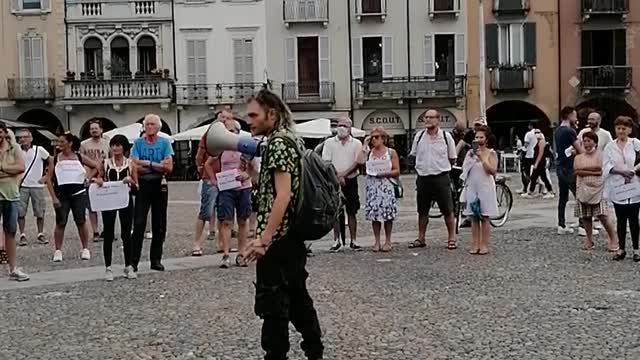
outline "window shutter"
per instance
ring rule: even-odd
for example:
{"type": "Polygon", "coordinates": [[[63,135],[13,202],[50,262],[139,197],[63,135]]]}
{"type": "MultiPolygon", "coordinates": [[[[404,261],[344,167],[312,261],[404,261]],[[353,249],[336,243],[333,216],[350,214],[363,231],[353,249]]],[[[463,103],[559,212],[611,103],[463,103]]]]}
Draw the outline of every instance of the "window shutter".
{"type": "Polygon", "coordinates": [[[330,71],[330,59],[329,38],[325,36],[318,37],[319,59],[319,78],[320,82],[327,82],[331,80],[330,71]]]}
{"type": "Polygon", "coordinates": [[[43,78],[44,76],[43,47],[43,43],[41,38],[31,38],[32,58],[31,57],[32,76],[34,78],[43,78]]]}
{"type": "Polygon", "coordinates": [[[245,69],[245,82],[250,83],[254,83],[254,77],[253,46],[253,39],[244,39],[244,51],[245,57],[244,61],[245,69]]]}
{"type": "Polygon", "coordinates": [[[206,40],[197,40],[195,43],[196,67],[195,66],[197,76],[196,81],[200,84],[207,84],[207,71],[206,66],[207,68],[206,53],[206,40]]]}
{"type": "Polygon", "coordinates": [[[486,65],[490,67],[499,66],[499,58],[498,35],[498,24],[487,24],[485,27],[485,39],[486,65]]]}
{"type": "Polygon", "coordinates": [[[466,73],[465,48],[465,38],[464,34],[456,34],[455,39],[455,75],[465,75],[466,73]]]}
{"type": "Polygon", "coordinates": [[[50,0],[41,0],[41,9],[45,11],[51,10],[50,5],[50,0]]]}
{"type": "Polygon", "coordinates": [[[12,10],[14,11],[18,11],[22,9],[22,1],[20,0],[12,0],[11,4],[12,6],[12,10]]]}
{"type": "Polygon", "coordinates": [[[525,64],[534,65],[536,64],[536,23],[528,22],[523,24],[523,30],[524,62],[525,64]]]}
{"type": "Polygon", "coordinates": [[[186,44],[187,50],[187,82],[190,84],[196,84],[196,63],[195,44],[195,40],[187,40],[186,44]]]}
{"type": "Polygon", "coordinates": [[[296,82],[296,63],[297,65],[296,56],[296,43],[295,45],[296,38],[290,37],[285,39],[285,57],[286,61],[285,78],[285,82],[291,84],[296,82]]]}
{"type": "Polygon", "coordinates": [[[423,44],[424,52],[424,56],[423,67],[424,75],[428,77],[435,75],[434,62],[433,38],[433,35],[427,34],[424,38],[423,44]]]}
{"type": "Polygon", "coordinates": [[[354,38],[351,40],[352,52],[352,76],[356,79],[363,79],[363,74],[362,47],[361,38],[354,38]]]}
{"type": "Polygon", "coordinates": [[[244,83],[244,45],[242,39],[233,39],[233,47],[234,69],[234,83],[244,83]]]}
{"type": "Polygon", "coordinates": [[[383,78],[393,77],[393,48],[392,37],[384,37],[383,40],[383,78]]]}
{"type": "Polygon", "coordinates": [[[29,78],[33,77],[32,62],[32,47],[31,38],[23,38],[22,42],[23,54],[23,75],[25,78],[29,78]]]}

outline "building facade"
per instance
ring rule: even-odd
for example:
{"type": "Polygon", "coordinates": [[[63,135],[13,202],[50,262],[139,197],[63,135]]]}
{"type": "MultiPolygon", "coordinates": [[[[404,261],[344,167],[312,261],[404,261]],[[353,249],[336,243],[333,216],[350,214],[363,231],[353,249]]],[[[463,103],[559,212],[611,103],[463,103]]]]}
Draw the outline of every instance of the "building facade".
{"type": "Polygon", "coordinates": [[[105,131],[143,120],[144,114],[157,113],[163,120],[163,131],[170,134],[177,130],[176,112],[173,103],[175,68],[174,64],[173,17],[172,0],[138,1],[129,0],[97,1],[66,0],[67,66],[64,82],[64,95],[60,102],[68,113],[70,130],[84,137],[88,136],[87,121],[95,117],[102,120],[105,131]]]}
{"type": "Polygon", "coordinates": [[[467,50],[467,2],[458,0],[417,0],[401,1],[379,0],[355,0],[350,2],[351,55],[352,67],[353,115],[355,126],[368,131],[381,124],[393,135],[394,145],[401,155],[405,155],[415,131],[424,127],[422,116],[427,109],[436,108],[441,112],[441,127],[450,131],[457,120],[465,121],[465,77],[467,73],[466,54],[467,50]]]}
{"type": "Polygon", "coordinates": [[[201,1],[175,0],[176,60],[177,73],[176,86],[176,100],[180,131],[210,123],[220,109],[229,108],[240,118],[244,118],[246,100],[267,83],[267,36],[265,22],[265,1],[221,1],[207,0],[201,1]]]}
{"type": "Polygon", "coordinates": [[[583,0],[581,1],[562,1],[559,15],[561,33],[560,42],[562,63],[560,72],[561,104],[576,106],[579,110],[579,118],[583,125],[587,115],[587,109],[598,110],[603,116],[603,127],[613,131],[613,122],[618,115],[625,115],[637,120],[637,109],[640,105],[640,97],[633,85],[640,83],[640,73],[632,65],[640,63],[640,39],[640,5],[639,1],[617,0],[583,0]]]}
{"type": "Polygon", "coordinates": [[[479,95],[480,90],[479,71],[485,71],[486,115],[488,123],[498,140],[498,147],[503,148],[514,147],[516,135],[522,138],[530,121],[537,121],[547,136],[551,136],[551,127],[555,123],[559,112],[559,85],[557,81],[559,74],[559,33],[557,0],[488,0],[483,3],[484,19],[480,20],[478,5],[469,8],[469,28],[477,30],[480,26],[480,21],[484,21],[484,41],[479,41],[479,31],[470,31],[469,64],[470,69],[468,94],[473,103],[468,112],[468,117],[472,119],[480,115],[479,95]],[[484,69],[480,69],[480,46],[484,46],[485,60],[484,69]]]}
{"type": "Polygon", "coordinates": [[[56,101],[62,94],[62,80],[65,72],[64,7],[61,1],[39,0],[12,0],[0,2],[0,50],[2,54],[2,66],[0,66],[0,119],[14,120],[46,127],[52,134],[67,126],[66,114],[56,101]]]}

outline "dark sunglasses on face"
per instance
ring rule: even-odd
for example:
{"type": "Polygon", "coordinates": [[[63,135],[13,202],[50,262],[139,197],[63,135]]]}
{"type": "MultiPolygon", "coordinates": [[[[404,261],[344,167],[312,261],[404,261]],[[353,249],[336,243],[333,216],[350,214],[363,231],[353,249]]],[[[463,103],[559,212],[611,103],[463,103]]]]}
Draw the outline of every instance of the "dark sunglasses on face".
{"type": "Polygon", "coordinates": [[[370,139],[377,139],[375,140],[380,139],[380,136],[378,135],[374,135],[370,137],[372,138],[370,139]]]}

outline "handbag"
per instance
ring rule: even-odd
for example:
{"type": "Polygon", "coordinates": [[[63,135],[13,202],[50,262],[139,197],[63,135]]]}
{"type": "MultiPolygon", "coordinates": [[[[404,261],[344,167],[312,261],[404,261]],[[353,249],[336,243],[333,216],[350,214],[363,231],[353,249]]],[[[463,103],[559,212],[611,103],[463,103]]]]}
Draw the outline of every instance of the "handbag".
{"type": "Polygon", "coordinates": [[[402,183],[399,177],[394,177],[396,178],[389,178],[389,180],[393,186],[394,190],[394,194],[396,199],[403,198],[404,191],[402,183]]]}

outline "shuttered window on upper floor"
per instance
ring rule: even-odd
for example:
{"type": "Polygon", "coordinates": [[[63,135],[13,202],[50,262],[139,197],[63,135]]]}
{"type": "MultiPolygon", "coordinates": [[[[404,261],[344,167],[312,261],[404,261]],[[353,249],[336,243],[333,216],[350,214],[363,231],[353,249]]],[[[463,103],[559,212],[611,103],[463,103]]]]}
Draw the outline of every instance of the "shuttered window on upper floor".
{"type": "Polygon", "coordinates": [[[536,23],[526,22],[524,23],[498,24],[487,24],[485,32],[485,42],[486,62],[488,67],[522,65],[536,65],[536,23]]]}

